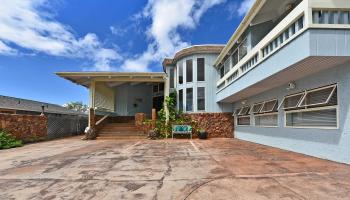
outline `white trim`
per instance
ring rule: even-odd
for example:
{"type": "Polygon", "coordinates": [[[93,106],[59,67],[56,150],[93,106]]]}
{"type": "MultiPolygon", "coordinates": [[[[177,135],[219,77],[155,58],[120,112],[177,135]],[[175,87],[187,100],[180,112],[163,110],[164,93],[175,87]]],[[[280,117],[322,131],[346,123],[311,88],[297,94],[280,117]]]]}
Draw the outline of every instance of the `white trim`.
{"type": "Polygon", "coordinates": [[[335,130],[339,129],[339,106],[337,105],[333,106],[329,106],[313,108],[305,109],[293,110],[289,111],[285,111],[284,116],[284,127],[286,128],[290,128],[307,129],[322,129],[331,130],[335,130]],[[287,123],[287,114],[304,112],[308,112],[326,110],[331,110],[334,109],[336,110],[336,118],[337,126],[335,127],[329,127],[311,126],[288,126],[287,123]]]}
{"type": "Polygon", "coordinates": [[[255,127],[270,128],[278,128],[279,126],[279,114],[278,112],[275,112],[271,113],[267,113],[254,115],[254,125],[255,127]],[[276,115],[277,117],[277,125],[275,126],[268,126],[260,125],[256,125],[256,122],[255,118],[261,116],[270,116],[272,115],[276,115]]]}
{"type": "Polygon", "coordinates": [[[337,84],[333,84],[333,85],[326,86],[314,89],[308,90],[306,91],[304,96],[300,102],[299,101],[298,107],[302,108],[304,107],[317,106],[324,105],[328,104],[334,93],[337,88],[337,84]],[[301,105],[302,103],[309,93],[310,93],[323,90],[330,88],[332,88],[333,86],[333,89],[329,95],[326,101],[324,102],[312,104],[305,105],[301,105]]]}
{"type": "Polygon", "coordinates": [[[290,109],[298,108],[298,107],[300,103],[304,98],[305,94],[306,96],[306,91],[302,91],[304,92],[301,92],[285,96],[282,101],[278,108],[278,110],[283,106],[285,101],[287,97],[288,98],[300,95],[302,95],[297,104],[295,107],[289,107],[285,108],[283,107],[283,110],[290,109]]]}

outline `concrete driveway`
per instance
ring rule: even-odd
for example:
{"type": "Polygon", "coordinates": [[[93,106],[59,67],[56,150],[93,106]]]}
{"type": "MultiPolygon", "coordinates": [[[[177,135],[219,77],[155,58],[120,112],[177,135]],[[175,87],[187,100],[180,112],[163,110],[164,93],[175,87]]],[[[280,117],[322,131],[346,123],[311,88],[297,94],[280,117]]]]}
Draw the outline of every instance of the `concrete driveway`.
{"type": "Polygon", "coordinates": [[[91,141],[81,141],[78,137],[28,145],[22,148],[0,151],[0,199],[138,199],[242,199],[333,199],[350,199],[350,166],[318,159],[273,148],[232,139],[214,139],[206,141],[195,140],[153,141],[146,140],[114,141],[103,140],[91,141]]]}

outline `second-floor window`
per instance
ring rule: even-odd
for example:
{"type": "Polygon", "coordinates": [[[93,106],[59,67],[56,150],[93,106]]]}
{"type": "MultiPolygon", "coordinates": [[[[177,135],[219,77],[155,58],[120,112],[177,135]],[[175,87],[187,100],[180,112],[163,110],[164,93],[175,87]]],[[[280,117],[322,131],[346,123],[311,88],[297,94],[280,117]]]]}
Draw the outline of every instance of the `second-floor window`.
{"type": "Polygon", "coordinates": [[[191,60],[186,60],[186,82],[192,82],[193,78],[193,61],[191,60]]]}
{"type": "Polygon", "coordinates": [[[178,82],[179,84],[183,84],[183,66],[181,62],[178,66],[178,82]]]}
{"type": "Polygon", "coordinates": [[[246,37],[239,46],[238,48],[239,54],[239,60],[240,60],[246,55],[247,55],[248,48],[248,44],[247,39],[246,37]]]}
{"type": "Polygon", "coordinates": [[[203,58],[198,58],[197,61],[197,81],[205,81],[205,59],[203,58]]]}
{"type": "Polygon", "coordinates": [[[170,88],[174,88],[174,77],[175,73],[174,72],[174,68],[170,68],[169,72],[170,80],[169,78],[170,84],[170,88]]]}

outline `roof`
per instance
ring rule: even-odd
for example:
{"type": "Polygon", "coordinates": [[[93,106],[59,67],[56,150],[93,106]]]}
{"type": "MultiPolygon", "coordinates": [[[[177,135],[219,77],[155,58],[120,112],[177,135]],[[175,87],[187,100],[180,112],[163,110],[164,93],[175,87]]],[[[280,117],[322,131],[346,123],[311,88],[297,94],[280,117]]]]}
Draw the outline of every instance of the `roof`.
{"type": "Polygon", "coordinates": [[[26,111],[37,112],[41,113],[42,111],[42,106],[44,105],[45,107],[44,112],[47,113],[61,114],[78,115],[85,115],[85,113],[70,110],[62,106],[54,104],[36,101],[18,98],[0,95],[0,108],[4,109],[17,110],[26,111]]]}
{"type": "Polygon", "coordinates": [[[79,85],[81,85],[87,88],[89,88],[90,84],[91,84],[92,80],[112,83],[116,83],[135,82],[164,82],[167,75],[163,72],[56,72],[57,75],[63,78],[79,85]]]}
{"type": "Polygon", "coordinates": [[[196,45],[185,48],[179,51],[175,54],[174,58],[168,58],[164,59],[163,63],[163,68],[166,66],[173,65],[179,60],[187,56],[193,55],[196,54],[220,54],[220,53],[223,49],[225,45],[211,44],[207,44],[209,45],[196,45]]]}
{"type": "Polygon", "coordinates": [[[265,4],[266,0],[255,0],[255,1],[248,13],[246,15],[243,19],[238,27],[234,33],[231,37],[226,45],[223,49],[220,54],[216,60],[214,64],[214,66],[218,66],[222,61],[223,60],[230,50],[239,39],[242,34],[243,34],[247,27],[249,27],[250,23],[254,18],[257,13],[262,7],[265,4]]]}

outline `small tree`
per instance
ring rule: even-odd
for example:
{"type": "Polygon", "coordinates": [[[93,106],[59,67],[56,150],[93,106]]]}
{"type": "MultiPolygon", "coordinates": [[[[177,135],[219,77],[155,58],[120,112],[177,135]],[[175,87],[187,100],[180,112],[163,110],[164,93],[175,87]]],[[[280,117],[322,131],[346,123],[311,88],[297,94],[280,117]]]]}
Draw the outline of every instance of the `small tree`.
{"type": "Polygon", "coordinates": [[[62,106],[68,109],[80,112],[82,112],[86,113],[88,110],[88,106],[84,104],[81,102],[70,102],[65,104],[62,106]]]}

